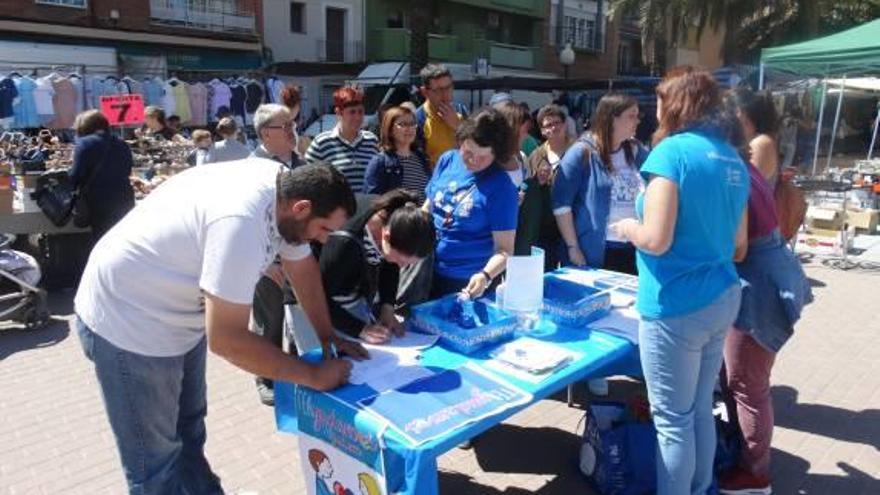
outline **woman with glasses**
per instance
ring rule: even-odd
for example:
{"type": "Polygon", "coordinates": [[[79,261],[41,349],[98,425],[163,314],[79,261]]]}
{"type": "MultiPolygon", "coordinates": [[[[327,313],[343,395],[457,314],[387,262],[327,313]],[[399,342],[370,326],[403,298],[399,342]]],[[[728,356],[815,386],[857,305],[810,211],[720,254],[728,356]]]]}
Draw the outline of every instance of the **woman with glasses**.
{"type": "Polygon", "coordinates": [[[566,133],[565,114],[559,105],[552,104],[542,107],[538,114],[537,119],[542,135],[546,141],[531,153],[528,160],[528,174],[523,202],[520,207],[520,214],[517,230],[515,255],[529,255],[531,246],[537,246],[545,249],[545,269],[550,270],[558,267],[558,247],[560,236],[552,208],[552,181],[561,158],[571,143],[566,133]]]}
{"type": "Polygon", "coordinates": [[[424,203],[425,197],[424,192],[431,175],[425,154],[413,147],[416,136],[416,124],[414,112],[405,107],[399,106],[388,109],[382,117],[380,132],[380,146],[381,152],[372,159],[366,170],[364,192],[368,194],[382,194],[397,188],[403,188],[417,195],[420,204],[424,203]]]}
{"type": "Polygon", "coordinates": [[[486,108],[461,123],[455,133],[460,146],[441,155],[435,167],[434,174],[427,187],[425,208],[432,216],[437,237],[432,298],[464,290],[471,297],[481,296],[496,277],[505,269],[507,256],[513,254],[515,233],[517,222],[518,190],[500,165],[509,159],[512,130],[503,115],[495,109],[486,108]]]}
{"type": "Polygon", "coordinates": [[[610,93],[600,100],[592,118],[591,129],[567,150],[559,164],[553,186],[553,210],[564,244],[561,250],[563,264],[604,268],[635,275],[635,250],[632,244],[621,238],[608,228],[611,223],[628,218],[636,218],[635,198],[645,188],[638,171],[648,152],[634,137],[639,121],[639,108],[635,98],[621,93],[610,93]]]}

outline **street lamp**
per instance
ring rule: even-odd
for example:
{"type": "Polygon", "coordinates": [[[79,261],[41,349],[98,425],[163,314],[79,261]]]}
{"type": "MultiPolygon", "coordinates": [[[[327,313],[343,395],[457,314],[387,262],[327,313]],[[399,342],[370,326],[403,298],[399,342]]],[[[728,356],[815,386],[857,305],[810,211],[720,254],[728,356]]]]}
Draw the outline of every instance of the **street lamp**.
{"type": "Polygon", "coordinates": [[[571,46],[571,42],[566,42],[565,47],[560,51],[559,56],[559,63],[563,66],[564,72],[564,78],[568,79],[569,67],[573,65],[575,61],[575,53],[571,46]]]}

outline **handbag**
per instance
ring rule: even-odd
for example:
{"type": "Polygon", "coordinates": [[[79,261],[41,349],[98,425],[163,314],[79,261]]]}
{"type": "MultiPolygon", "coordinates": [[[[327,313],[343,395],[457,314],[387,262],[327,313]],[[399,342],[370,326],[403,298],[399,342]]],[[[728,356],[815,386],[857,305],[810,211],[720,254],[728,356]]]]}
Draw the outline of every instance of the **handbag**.
{"type": "Polygon", "coordinates": [[[54,170],[45,172],[38,177],[35,190],[32,197],[49,220],[57,227],[63,227],[70,219],[76,197],[76,191],[66,170],[54,170]]]}
{"type": "Polygon", "coordinates": [[[774,197],[780,232],[785,241],[789,241],[795,236],[803,222],[807,211],[807,205],[804,194],[792,181],[792,174],[787,171],[783,171],[779,176],[774,192],[774,197]]]}
{"type": "Polygon", "coordinates": [[[38,179],[35,191],[32,195],[43,212],[56,227],[64,227],[72,216],[75,227],[84,228],[91,225],[91,212],[87,202],[81,199],[89,189],[94,179],[106,161],[111,143],[106,143],[101,160],[91,173],[85,183],[78,188],[74,188],[67,171],[59,170],[44,172],[38,179]]]}

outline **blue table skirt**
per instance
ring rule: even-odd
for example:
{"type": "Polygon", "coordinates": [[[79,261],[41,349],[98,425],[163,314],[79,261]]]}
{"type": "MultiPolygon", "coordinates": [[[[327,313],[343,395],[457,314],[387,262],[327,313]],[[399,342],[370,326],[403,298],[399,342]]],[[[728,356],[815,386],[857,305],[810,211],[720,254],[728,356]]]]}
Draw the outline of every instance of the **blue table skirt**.
{"type": "MultiPolygon", "coordinates": [[[[390,428],[384,433],[386,474],[389,493],[432,495],[438,494],[437,457],[461,443],[478,435],[516,413],[580,380],[621,374],[642,376],[637,346],[624,339],[597,331],[559,327],[555,323],[542,319],[535,330],[526,335],[581,353],[581,357],[538,384],[521,381],[509,376],[502,376],[493,369],[483,368],[533,396],[530,402],[451,431],[446,435],[413,448],[390,428]]],[[[459,367],[467,362],[481,364],[487,360],[490,347],[466,356],[436,345],[423,353],[421,364],[438,372],[459,367]]],[[[295,384],[277,382],[275,388],[277,426],[280,431],[298,433],[294,396],[295,384]]],[[[366,385],[348,385],[329,393],[334,397],[357,409],[362,409],[356,404],[359,400],[375,395],[377,391],[366,385]]],[[[319,359],[319,355],[313,353],[304,358],[311,360],[319,359]]],[[[378,432],[365,432],[376,436],[378,432]]]]}

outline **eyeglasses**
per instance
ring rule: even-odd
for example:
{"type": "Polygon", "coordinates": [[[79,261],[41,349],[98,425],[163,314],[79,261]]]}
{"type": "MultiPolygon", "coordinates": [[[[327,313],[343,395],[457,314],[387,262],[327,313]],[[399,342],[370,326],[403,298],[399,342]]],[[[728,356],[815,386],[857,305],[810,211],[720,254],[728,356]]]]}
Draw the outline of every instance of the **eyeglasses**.
{"type": "Polygon", "coordinates": [[[429,91],[437,93],[442,93],[449,92],[453,91],[454,87],[454,85],[450,84],[450,85],[439,87],[434,88],[430,88],[429,91]]]}
{"type": "Polygon", "coordinates": [[[292,122],[281,125],[264,126],[264,128],[271,129],[281,129],[288,132],[292,131],[294,128],[294,124],[292,122]]]}
{"type": "Polygon", "coordinates": [[[398,121],[394,123],[395,127],[400,128],[412,128],[416,126],[416,123],[413,121],[398,121]]]}
{"type": "Polygon", "coordinates": [[[563,122],[561,121],[552,121],[550,122],[545,122],[542,126],[543,129],[551,129],[559,126],[563,124],[563,122]]]}

